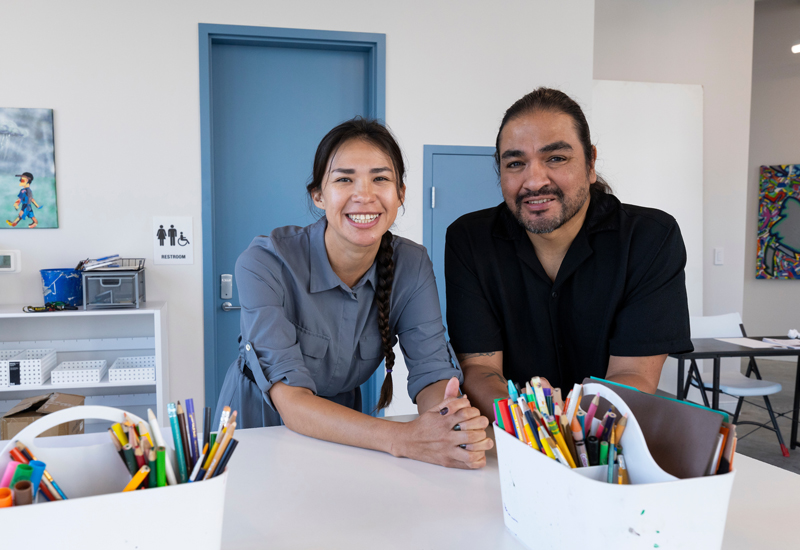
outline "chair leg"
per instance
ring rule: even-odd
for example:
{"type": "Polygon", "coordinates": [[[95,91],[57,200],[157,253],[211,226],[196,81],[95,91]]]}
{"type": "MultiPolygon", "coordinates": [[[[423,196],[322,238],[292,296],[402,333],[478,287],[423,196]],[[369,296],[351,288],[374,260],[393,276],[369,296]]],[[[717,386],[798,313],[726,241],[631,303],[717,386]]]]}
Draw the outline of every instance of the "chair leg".
{"type": "Polygon", "coordinates": [[[743,397],[739,397],[738,399],[736,408],[733,416],[732,423],[732,424],[736,424],[738,421],[744,399],[743,397]]]}
{"type": "Polygon", "coordinates": [[[688,391],[692,384],[692,380],[696,381],[696,385],[700,391],[703,400],[704,406],[708,408],[710,407],[705,388],[696,363],[694,359],[692,359],[683,396],[688,397],[688,391]]]}
{"type": "Polygon", "coordinates": [[[768,396],[764,396],[764,400],[772,423],[776,434],[780,444],[783,456],[788,457],[790,456],[787,447],[786,447],[775,416],[768,396]]]}

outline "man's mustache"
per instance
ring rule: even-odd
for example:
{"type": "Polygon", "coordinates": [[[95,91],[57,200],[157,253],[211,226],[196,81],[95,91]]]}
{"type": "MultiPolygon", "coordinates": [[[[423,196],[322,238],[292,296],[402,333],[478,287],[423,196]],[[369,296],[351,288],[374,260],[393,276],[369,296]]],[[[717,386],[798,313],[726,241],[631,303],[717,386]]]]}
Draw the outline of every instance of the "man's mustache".
{"type": "Polygon", "coordinates": [[[515,200],[516,207],[521,207],[521,205],[525,200],[542,196],[552,196],[561,202],[563,199],[563,191],[556,186],[548,185],[535,191],[529,190],[525,190],[518,195],[515,200]]]}

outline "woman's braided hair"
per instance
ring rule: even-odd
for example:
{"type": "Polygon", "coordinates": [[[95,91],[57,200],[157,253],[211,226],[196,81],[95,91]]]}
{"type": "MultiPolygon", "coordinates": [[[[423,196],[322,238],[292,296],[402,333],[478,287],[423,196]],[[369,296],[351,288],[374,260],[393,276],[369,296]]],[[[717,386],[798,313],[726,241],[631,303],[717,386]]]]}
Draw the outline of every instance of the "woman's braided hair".
{"type": "MultiPolygon", "coordinates": [[[[405,168],[401,150],[391,132],[382,124],[376,120],[357,117],[341,124],[331,130],[320,142],[315,155],[311,181],[307,186],[307,191],[310,197],[321,190],[328,168],[330,160],[344,143],[356,139],[362,140],[375,146],[388,156],[392,161],[395,174],[398,196],[403,197],[405,186],[404,182],[405,168]]],[[[383,354],[385,359],[386,375],[382,385],[376,411],[390,405],[393,396],[392,371],[395,359],[391,341],[391,333],[389,321],[390,303],[394,273],[392,233],[388,231],[383,234],[377,256],[377,276],[378,282],[375,297],[378,309],[378,325],[381,337],[383,354]]]]}

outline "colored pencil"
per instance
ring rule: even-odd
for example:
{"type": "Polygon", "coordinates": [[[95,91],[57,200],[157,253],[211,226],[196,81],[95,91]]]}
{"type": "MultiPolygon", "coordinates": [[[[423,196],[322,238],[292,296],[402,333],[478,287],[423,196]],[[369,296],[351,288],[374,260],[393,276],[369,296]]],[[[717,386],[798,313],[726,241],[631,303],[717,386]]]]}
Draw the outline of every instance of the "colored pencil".
{"type": "Polygon", "coordinates": [[[193,399],[190,398],[185,401],[186,405],[186,416],[190,447],[193,459],[193,463],[197,462],[199,455],[198,434],[197,423],[196,423],[193,399]]]}
{"type": "Polygon", "coordinates": [[[146,464],[137,471],[130,481],[123,490],[123,492],[127,492],[135,490],[139,487],[148,476],[150,471],[149,467],[146,464]]]}
{"type": "Polygon", "coordinates": [[[181,441],[183,445],[187,471],[190,471],[194,465],[194,459],[191,453],[191,449],[185,412],[182,407],[179,400],[177,403],[177,415],[179,423],[181,441]]]}
{"type": "Polygon", "coordinates": [[[157,465],[156,452],[151,449],[148,454],[148,466],[150,470],[148,481],[148,488],[154,488],[158,486],[157,473],[157,465]]]}
{"type": "Polygon", "coordinates": [[[179,483],[186,483],[188,478],[186,458],[184,454],[184,446],[181,437],[181,431],[176,407],[174,403],[168,403],[168,413],[172,432],[179,475],[179,483]]]}
{"type": "Polygon", "coordinates": [[[219,448],[216,455],[215,455],[209,468],[204,477],[204,479],[209,479],[214,473],[214,471],[218,465],[221,458],[232,437],[236,427],[236,422],[232,422],[227,428],[224,435],[222,443],[219,448]]]}
{"type": "MultiPolygon", "coordinates": [[[[148,418],[150,426],[150,430],[154,440],[156,447],[161,447],[166,448],[166,443],[161,432],[156,416],[151,409],[148,409],[148,418]]],[[[174,471],[173,462],[166,456],[165,471],[166,479],[169,485],[177,485],[177,480],[174,471]]]]}
{"type": "Polygon", "coordinates": [[[211,430],[211,411],[210,407],[204,407],[203,426],[203,437],[202,442],[199,442],[199,446],[203,446],[209,443],[211,430]]]}
{"type": "Polygon", "coordinates": [[[238,444],[238,440],[232,439],[229,444],[212,478],[224,473],[228,462],[235,449],[238,444]]]}

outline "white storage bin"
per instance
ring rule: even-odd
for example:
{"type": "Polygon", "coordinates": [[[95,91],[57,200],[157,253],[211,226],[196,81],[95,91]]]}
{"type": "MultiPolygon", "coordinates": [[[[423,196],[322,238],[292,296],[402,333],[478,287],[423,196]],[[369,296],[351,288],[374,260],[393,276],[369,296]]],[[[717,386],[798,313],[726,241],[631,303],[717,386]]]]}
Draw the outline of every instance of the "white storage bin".
{"type": "Polygon", "coordinates": [[[83,384],[99,384],[108,370],[108,365],[106,360],[94,360],[92,361],[69,361],[60,363],[51,373],[51,385],[56,386],[83,384]]]}
{"type": "MultiPolygon", "coordinates": [[[[17,440],[22,441],[38,459],[46,463],[47,469],[67,496],[67,500],[0,509],[3,548],[29,547],[37,535],[46,536],[49,546],[93,550],[148,548],[189,548],[193,550],[220,549],[227,472],[210,480],[125,493],[121,492],[131,477],[105,433],[71,436],[71,444],[92,442],[85,446],[56,447],[36,435],[61,423],[83,419],[97,419],[120,423],[124,421],[123,410],[99,406],[79,406],[52,413],[35,422],[16,435],[0,453],[0,471],[4,471],[10,459],[9,452],[17,440]]],[[[161,428],[172,460],[172,437],[168,428],[161,428]]],[[[128,418],[137,423],[143,420],[128,413],[128,418]]]]}
{"type": "MultiPolygon", "coordinates": [[[[57,358],[56,351],[52,349],[29,349],[19,356],[20,378],[20,385],[42,385],[49,379],[50,373],[57,363],[57,358]]],[[[9,385],[15,385],[12,380],[13,376],[9,372],[9,385]]]]}
{"type": "Polygon", "coordinates": [[[109,382],[132,383],[142,383],[155,382],[155,356],[143,356],[141,357],[121,357],[117,359],[109,370],[109,382]]]}
{"type": "Polygon", "coordinates": [[[0,387],[9,386],[9,361],[15,358],[20,359],[20,357],[24,352],[24,350],[0,350],[0,387]]]}
{"type": "Polygon", "coordinates": [[[735,473],[688,479],[679,479],[663,471],[652,458],[637,421],[620,397],[612,390],[599,384],[584,384],[584,395],[599,394],[613,404],[622,414],[628,413],[628,423],[620,442],[628,469],[631,485],[610,484],[603,481],[607,467],[597,467],[570,469],[536,451],[495,425],[495,432],[505,526],[529,549],[593,548],[598,547],[619,549],[692,548],[712,550],[721,548],[730,495],[735,473]]]}

